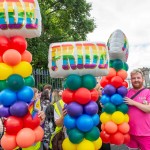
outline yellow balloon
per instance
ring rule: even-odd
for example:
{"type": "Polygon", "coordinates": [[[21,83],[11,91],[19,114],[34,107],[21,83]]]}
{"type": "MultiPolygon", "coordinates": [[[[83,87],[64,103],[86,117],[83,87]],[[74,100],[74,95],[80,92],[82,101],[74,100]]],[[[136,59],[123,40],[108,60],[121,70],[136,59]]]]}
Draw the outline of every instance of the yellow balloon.
{"type": "Polygon", "coordinates": [[[32,73],[32,67],[30,63],[25,61],[21,61],[19,64],[13,67],[13,72],[14,74],[18,74],[25,78],[26,77],[30,76],[32,73]]]}
{"type": "Polygon", "coordinates": [[[92,142],[88,140],[85,140],[85,138],[82,142],[77,145],[77,150],[95,150],[95,146],[94,146],[93,142],[92,142]]]}
{"type": "Polygon", "coordinates": [[[93,143],[94,145],[96,150],[99,150],[100,149],[102,145],[102,141],[100,137],[95,141],[93,143]]]}
{"type": "Polygon", "coordinates": [[[117,111],[113,113],[111,118],[114,123],[119,124],[123,123],[125,119],[125,117],[123,113],[119,111],[117,111]]]}
{"type": "Polygon", "coordinates": [[[77,145],[70,142],[69,138],[65,138],[65,139],[62,144],[63,150],[76,150],[77,149],[77,145]]]}
{"type": "Polygon", "coordinates": [[[100,116],[100,121],[103,123],[105,123],[111,120],[111,115],[106,113],[107,112],[103,112],[100,116]]]}
{"type": "Polygon", "coordinates": [[[6,80],[13,72],[13,71],[12,67],[4,63],[0,63],[0,80],[6,80]]]}
{"type": "Polygon", "coordinates": [[[128,114],[126,114],[124,115],[125,119],[124,121],[128,123],[129,122],[129,118],[128,114]]]}

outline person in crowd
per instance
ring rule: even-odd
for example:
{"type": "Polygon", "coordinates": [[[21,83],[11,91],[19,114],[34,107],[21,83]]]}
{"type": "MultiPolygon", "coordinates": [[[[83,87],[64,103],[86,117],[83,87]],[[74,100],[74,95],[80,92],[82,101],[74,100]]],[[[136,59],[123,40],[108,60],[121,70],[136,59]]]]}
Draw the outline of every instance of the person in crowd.
{"type": "Polygon", "coordinates": [[[51,104],[53,104],[61,99],[61,94],[58,94],[61,92],[57,89],[54,89],[52,93],[52,99],[51,104]]]}
{"type": "MultiPolygon", "coordinates": [[[[99,96],[99,97],[97,101],[98,109],[98,115],[100,116],[102,112],[102,104],[100,102],[100,98],[102,94],[102,88],[99,83],[98,83],[95,88],[98,92],[99,96]]],[[[110,149],[110,144],[109,143],[105,144],[107,143],[102,143],[102,148],[101,146],[100,150],[110,150],[111,148],[110,149]]],[[[101,121],[98,126],[98,127],[100,130],[101,132],[101,121]]]]}
{"type": "Polygon", "coordinates": [[[49,99],[51,103],[52,99],[52,85],[48,84],[46,84],[43,88],[43,92],[45,90],[49,90],[50,95],[50,99],[49,99]]]}
{"type": "Polygon", "coordinates": [[[127,146],[129,149],[129,150],[133,149],[136,150],[140,149],[141,150],[150,150],[150,108],[150,91],[149,89],[145,89],[143,85],[144,81],[143,72],[139,69],[135,69],[130,73],[131,79],[131,81],[133,88],[129,89],[127,95],[124,99],[125,103],[129,105],[129,109],[128,113],[130,120],[129,118],[130,131],[129,131],[131,138],[130,136],[130,141],[127,145],[127,146]]]}

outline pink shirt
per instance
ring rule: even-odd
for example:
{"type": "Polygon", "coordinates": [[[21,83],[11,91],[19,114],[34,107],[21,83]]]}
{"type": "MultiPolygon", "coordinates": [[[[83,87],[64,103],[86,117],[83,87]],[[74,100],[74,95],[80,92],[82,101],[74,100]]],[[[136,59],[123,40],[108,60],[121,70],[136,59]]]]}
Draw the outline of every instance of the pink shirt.
{"type": "MultiPolygon", "coordinates": [[[[136,107],[132,106],[129,106],[129,109],[128,114],[130,118],[129,124],[130,126],[130,134],[138,136],[150,136],[150,113],[146,113],[136,107]]],[[[134,99],[136,101],[142,103],[146,100],[146,101],[150,103],[150,91],[149,89],[145,89],[137,95],[134,99]]],[[[134,89],[130,89],[127,94],[127,97],[131,98],[131,97],[138,91],[134,89]]]]}

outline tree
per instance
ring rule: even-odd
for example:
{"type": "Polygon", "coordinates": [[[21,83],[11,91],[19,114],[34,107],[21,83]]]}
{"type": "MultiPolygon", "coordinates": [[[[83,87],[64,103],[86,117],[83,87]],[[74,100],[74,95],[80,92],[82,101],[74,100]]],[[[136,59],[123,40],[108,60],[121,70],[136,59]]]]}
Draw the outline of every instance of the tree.
{"type": "Polygon", "coordinates": [[[28,50],[32,53],[33,57],[33,59],[32,64],[34,68],[47,68],[48,60],[48,53],[49,45],[50,43],[68,41],[75,41],[86,40],[86,37],[88,33],[92,32],[95,28],[96,26],[94,22],[94,19],[90,17],[91,4],[87,3],[86,0],[38,0],[40,7],[42,18],[42,33],[40,37],[31,39],[28,40],[28,50]]]}

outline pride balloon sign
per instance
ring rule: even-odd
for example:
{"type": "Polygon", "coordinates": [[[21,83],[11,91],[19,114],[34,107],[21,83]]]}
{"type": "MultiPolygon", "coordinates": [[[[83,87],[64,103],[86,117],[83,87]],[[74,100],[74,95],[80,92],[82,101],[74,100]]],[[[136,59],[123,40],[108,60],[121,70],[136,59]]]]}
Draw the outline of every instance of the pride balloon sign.
{"type": "Polygon", "coordinates": [[[103,87],[102,96],[99,101],[103,104],[103,112],[100,116],[100,120],[102,124],[101,128],[102,130],[100,134],[100,138],[101,137],[103,142],[105,143],[109,143],[119,145],[128,143],[130,139],[129,130],[130,128],[128,123],[129,119],[128,115],[127,114],[128,110],[128,106],[125,104],[123,99],[126,95],[127,93],[127,89],[128,85],[126,81],[127,75],[128,66],[126,62],[128,54],[127,40],[123,32],[119,30],[116,30],[110,37],[110,38],[108,42],[110,61],[109,65],[110,63],[109,73],[101,79],[100,84],[103,87]],[[120,46],[124,44],[124,47],[120,46]]]}
{"type": "Polygon", "coordinates": [[[80,42],[64,42],[62,43],[55,43],[50,45],[49,56],[49,66],[50,76],[54,78],[62,78],[66,77],[71,74],[76,74],[81,75],[90,74],[94,76],[103,76],[107,74],[108,72],[108,53],[106,45],[104,43],[80,42]]]}
{"type": "Polygon", "coordinates": [[[39,36],[41,33],[41,21],[40,12],[37,0],[1,0],[0,3],[0,57],[0,117],[5,117],[4,125],[6,130],[5,133],[1,139],[1,144],[2,148],[6,150],[15,149],[18,147],[23,148],[27,148],[42,140],[44,132],[40,124],[40,119],[38,116],[37,112],[33,114],[33,104],[32,99],[34,95],[32,88],[34,85],[34,79],[32,76],[32,68],[31,64],[32,59],[32,55],[27,49],[27,42],[25,38],[31,38],[39,36]]]}

